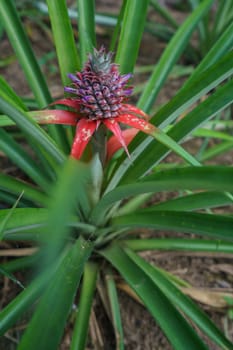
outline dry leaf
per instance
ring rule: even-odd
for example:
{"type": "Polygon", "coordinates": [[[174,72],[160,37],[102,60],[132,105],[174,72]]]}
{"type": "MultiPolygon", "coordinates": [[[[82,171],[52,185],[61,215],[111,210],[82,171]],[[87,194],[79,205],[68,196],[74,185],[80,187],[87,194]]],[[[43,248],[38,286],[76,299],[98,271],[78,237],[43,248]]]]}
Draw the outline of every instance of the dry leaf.
{"type": "Polygon", "coordinates": [[[180,288],[183,293],[191,297],[191,298],[204,304],[215,308],[223,308],[229,306],[224,298],[224,297],[228,297],[233,298],[233,293],[227,292],[218,291],[214,291],[209,289],[191,288],[180,288]]]}

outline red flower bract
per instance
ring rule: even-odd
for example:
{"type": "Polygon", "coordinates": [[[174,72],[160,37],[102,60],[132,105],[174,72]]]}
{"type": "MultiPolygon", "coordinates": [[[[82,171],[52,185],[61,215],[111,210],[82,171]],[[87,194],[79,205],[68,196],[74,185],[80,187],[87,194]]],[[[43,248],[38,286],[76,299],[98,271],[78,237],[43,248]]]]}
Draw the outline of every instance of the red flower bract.
{"type": "Polygon", "coordinates": [[[128,86],[128,81],[131,77],[131,74],[120,75],[117,64],[111,63],[112,53],[106,53],[102,46],[99,51],[95,49],[93,54],[90,54],[83,71],[68,75],[72,82],[71,86],[65,87],[65,91],[75,96],[73,97],[56,100],[53,104],[57,104],[64,105],[72,109],[72,111],[57,110],[51,111],[44,111],[44,120],[39,121],[43,123],[65,124],[76,125],[76,132],[71,152],[71,156],[77,159],[80,159],[86,146],[94,133],[98,128],[102,124],[113,133],[124,149],[129,156],[127,146],[119,122],[135,128],[149,134],[155,130],[155,127],[147,121],[148,117],[143,111],[125,102],[132,92],[132,87],[128,86]]]}

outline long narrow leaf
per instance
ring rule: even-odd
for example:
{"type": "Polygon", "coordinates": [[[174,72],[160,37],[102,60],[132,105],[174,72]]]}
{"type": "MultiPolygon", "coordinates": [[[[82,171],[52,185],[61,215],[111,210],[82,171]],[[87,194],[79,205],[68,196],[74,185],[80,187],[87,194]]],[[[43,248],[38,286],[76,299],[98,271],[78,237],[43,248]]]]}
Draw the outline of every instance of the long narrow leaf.
{"type": "Polygon", "coordinates": [[[87,55],[92,52],[94,47],[96,47],[95,24],[94,11],[95,13],[95,4],[94,0],[88,0],[90,1],[82,0],[77,0],[78,16],[79,42],[80,40],[80,49],[81,67],[85,63],[87,59],[87,55]]]}
{"type": "Polygon", "coordinates": [[[0,313],[0,335],[2,335],[18,320],[20,316],[28,310],[35,302],[41,294],[44,288],[53,274],[57,267],[58,263],[56,262],[44,273],[39,276],[31,282],[31,284],[27,287],[8,304],[0,313]]]}
{"type": "Polygon", "coordinates": [[[154,266],[152,266],[139,256],[128,249],[126,249],[127,255],[147,274],[164,294],[168,297],[171,302],[183,312],[193,321],[200,327],[202,331],[206,334],[216,343],[224,349],[233,349],[233,345],[220,331],[208,317],[197,306],[176,287],[166,278],[164,274],[161,273],[159,269],[154,266]]]}
{"type": "Polygon", "coordinates": [[[191,349],[196,350],[207,349],[203,342],[199,339],[197,335],[187,322],[168,299],[160,290],[149,276],[135,263],[127,255],[124,250],[117,246],[109,247],[100,253],[108,260],[109,260],[138,295],[162,329],[168,338],[170,342],[176,350],[184,350],[191,349]]]}
{"type": "Polygon", "coordinates": [[[8,135],[6,131],[0,128],[0,149],[22,170],[36,183],[40,186],[45,190],[49,188],[49,182],[42,170],[38,167],[34,161],[21,147],[10,135],[8,135]]]}
{"type": "Polygon", "coordinates": [[[212,66],[203,71],[198,74],[193,76],[192,80],[184,87],[166,104],[161,108],[159,110],[151,120],[151,122],[160,125],[160,127],[164,127],[168,125],[190,108],[195,102],[202,97],[208,94],[208,92],[215,88],[222,82],[233,74],[233,69],[230,63],[233,58],[233,53],[230,52],[220,59],[212,66]]]}
{"type": "MultiPolygon", "coordinates": [[[[212,89],[214,88],[224,80],[231,76],[233,72],[232,60],[233,58],[233,53],[229,53],[216,64],[205,72],[201,73],[196,80],[193,81],[190,85],[183,89],[164,106],[156,114],[150,121],[151,123],[160,127],[161,128],[165,127],[174,121],[178,117],[187,111],[193,103],[206,94],[212,89]]],[[[116,186],[128,171],[132,170],[132,176],[134,173],[134,178],[137,178],[137,174],[135,171],[135,163],[138,157],[142,154],[143,150],[147,148],[150,143],[155,143],[152,139],[148,137],[146,138],[144,134],[139,133],[129,146],[129,151],[131,155],[131,162],[126,159],[124,154],[116,164],[115,168],[116,170],[107,187],[107,191],[116,186]]],[[[141,171],[144,164],[147,172],[152,163],[146,164],[145,153],[149,157],[150,154],[156,162],[160,159],[161,153],[157,158],[157,149],[154,150],[154,145],[152,145],[149,152],[145,151],[142,158],[138,162],[141,171]]],[[[214,112],[213,108],[216,104],[208,109],[214,112]]],[[[216,103],[216,100],[213,96],[212,103],[216,103]]],[[[220,97],[220,104],[225,101],[220,97]]],[[[200,125],[197,118],[197,122],[196,126],[200,125]]],[[[200,104],[200,111],[202,104],[200,104]]]]}
{"type": "Polygon", "coordinates": [[[5,97],[1,92],[0,94],[0,107],[3,113],[7,115],[23,130],[25,134],[37,144],[39,145],[45,150],[48,157],[48,160],[54,169],[56,163],[57,164],[64,162],[64,156],[58,148],[53,141],[43,129],[34,122],[32,118],[31,118],[22,110],[18,109],[11,104],[5,97]]]}
{"type": "Polygon", "coordinates": [[[159,91],[165,80],[167,76],[173,67],[182,52],[185,48],[192,33],[202,16],[207,12],[213,1],[214,0],[204,0],[200,5],[187,19],[180,27],[166,48],[150,79],[139,100],[138,106],[148,113],[157,96],[159,91]]]}
{"type": "Polygon", "coordinates": [[[84,269],[84,274],[82,282],[82,286],[80,298],[78,306],[77,316],[75,322],[72,340],[70,350],[81,350],[85,348],[85,346],[89,325],[89,321],[92,303],[95,290],[96,286],[96,282],[98,270],[98,265],[90,262],[87,262],[84,269]]]}
{"type": "Polygon", "coordinates": [[[11,208],[8,213],[3,219],[0,224],[0,239],[1,241],[4,235],[4,230],[12,215],[14,211],[17,207],[23,194],[22,192],[15,202],[11,208]]]}
{"type": "MultiPolygon", "coordinates": [[[[207,28],[205,28],[205,22],[206,22],[208,17],[208,13],[207,13],[198,24],[198,30],[199,38],[200,48],[199,48],[202,52],[202,48],[204,42],[205,43],[207,39],[207,28]]],[[[191,7],[192,12],[193,11],[199,6],[200,2],[199,0],[188,0],[189,3],[191,7]]]]}
{"type": "MultiPolygon", "coordinates": [[[[48,87],[35,56],[29,41],[26,35],[18,14],[13,1],[11,0],[4,0],[0,2],[0,13],[1,19],[7,32],[9,39],[16,53],[18,59],[24,71],[27,81],[33,92],[38,103],[39,107],[43,108],[50,103],[52,99],[49,92],[48,87]]],[[[64,135],[61,131],[61,126],[50,126],[49,130],[54,139],[62,146],[64,135]]]]}
{"type": "Polygon", "coordinates": [[[226,1],[221,1],[219,2],[215,17],[213,25],[214,34],[217,35],[223,30],[228,22],[229,18],[232,14],[232,1],[230,0],[224,0],[226,1]]]}
{"type": "Polygon", "coordinates": [[[10,86],[4,79],[4,78],[0,76],[0,89],[7,95],[11,98],[11,101],[21,108],[25,110],[27,110],[27,109],[20,97],[18,96],[10,86]]]}
{"type": "Polygon", "coordinates": [[[175,28],[179,27],[179,25],[172,15],[168,9],[166,9],[166,6],[161,5],[156,1],[158,0],[150,0],[151,7],[152,5],[156,11],[166,20],[167,20],[170,25],[175,28]]]}
{"type": "Polygon", "coordinates": [[[222,206],[233,205],[233,200],[227,193],[215,192],[201,192],[179,197],[174,199],[161,202],[153,206],[153,210],[173,210],[177,211],[184,210],[196,210],[201,209],[212,208],[222,206]]]}
{"type": "MultiPolygon", "coordinates": [[[[3,208],[5,204],[8,207],[9,204],[10,206],[14,205],[15,201],[17,200],[16,196],[13,195],[8,192],[6,192],[2,190],[0,190],[0,197],[1,205],[3,208]]],[[[21,208],[30,206],[34,205],[31,202],[26,200],[27,199],[21,198],[20,199],[20,203],[19,201],[18,207],[21,208]]]]}
{"type": "MultiPolygon", "coordinates": [[[[14,210],[11,214],[9,219],[4,227],[3,231],[5,240],[17,240],[42,241],[40,240],[46,241],[47,234],[43,228],[47,226],[49,215],[48,209],[42,208],[30,208],[18,208],[14,210]]],[[[78,229],[87,234],[87,235],[93,233],[95,230],[95,226],[90,225],[79,221],[79,218],[75,215],[70,215],[67,221],[66,226],[70,228],[78,229]]],[[[0,220],[4,221],[11,211],[11,209],[2,209],[0,212],[0,220]]],[[[57,240],[59,237],[57,234],[57,240]]]]}
{"type": "Polygon", "coordinates": [[[203,161],[214,158],[214,157],[224,153],[225,154],[233,149],[233,142],[226,141],[216,145],[206,150],[201,156],[201,160],[203,161]]]}
{"type": "Polygon", "coordinates": [[[231,49],[233,42],[233,23],[231,23],[226,29],[210,50],[204,57],[189,79],[187,81],[182,88],[188,88],[201,72],[205,70],[209,67],[214,64],[226,53],[231,49]]]}
{"type": "Polygon", "coordinates": [[[91,243],[79,238],[67,254],[61,264],[48,284],[45,292],[41,299],[33,317],[18,347],[19,350],[25,350],[31,348],[41,350],[57,350],[61,338],[64,330],[66,320],[70,311],[83,271],[85,263],[89,256],[93,247],[91,243]],[[42,325],[46,325],[43,328],[42,325]]]}
{"type": "Polygon", "coordinates": [[[233,217],[222,216],[218,215],[188,212],[182,211],[150,211],[143,210],[135,212],[135,213],[117,217],[112,220],[112,224],[119,228],[147,228],[172,231],[205,235],[215,238],[219,238],[223,240],[232,241],[233,243],[233,238],[232,234],[233,230],[233,217]]]}
{"type": "Polygon", "coordinates": [[[26,270],[26,269],[34,267],[37,263],[38,265],[38,259],[40,258],[39,254],[35,253],[35,254],[18,258],[7,261],[7,262],[0,265],[0,269],[4,269],[4,271],[11,273],[21,270],[26,270]]]}
{"type": "MultiPolygon", "coordinates": [[[[169,130],[168,135],[175,141],[179,142],[189,135],[194,130],[205,122],[230,105],[233,101],[233,81],[231,80],[223,86],[216,90],[216,92],[200,104],[178,122],[169,130]]],[[[133,166],[129,167],[122,180],[128,182],[145,174],[162,159],[166,156],[167,152],[165,148],[161,145],[157,145],[155,141],[149,144],[143,151],[139,152],[134,151],[134,155],[136,155],[137,159],[133,159],[133,166]]]]}
{"type": "Polygon", "coordinates": [[[52,28],[53,35],[55,43],[59,66],[62,79],[63,85],[65,85],[70,82],[67,76],[68,73],[72,73],[80,69],[80,64],[75,43],[71,25],[68,14],[66,2],[65,0],[55,1],[57,0],[47,0],[48,7],[52,28]]]}
{"type": "Polygon", "coordinates": [[[113,325],[114,325],[115,335],[117,345],[117,349],[122,350],[124,350],[124,339],[122,323],[121,319],[119,302],[117,294],[117,290],[112,271],[109,269],[108,273],[106,276],[106,280],[107,288],[111,310],[113,325]]]}
{"type": "Polygon", "coordinates": [[[149,0],[143,0],[145,1],[137,0],[130,0],[132,1],[127,1],[123,20],[121,32],[119,40],[118,48],[115,60],[120,66],[121,73],[133,72],[134,66],[136,62],[137,57],[141,39],[143,33],[146,16],[149,0]],[[130,59],[128,58],[130,53],[130,59]]]}
{"type": "Polygon", "coordinates": [[[47,201],[47,196],[40,191],[25,182],[19,180],[12,177],[8,175],[2,174],[0,174],[0,190],[1,190],[7,193],[14,195],[15,199],[18,198],[21,193],[23,193],[23,198],[32,202],[34,202],[34,205],[46,205],[47,201]]]}
{"type": "Polygon", "coordinates": [[[45,245],[44,253],[45,257],[41,265],[48,266],[62,249],[69,236],[70,232],[69,223],[71,215],[77,212],[81,218],[84,215],[88,215],[88,209],[89,201],[87,187],[88,182],[90,178],[88,166],[71,158],[65,163],[65,164],[62,170],[60,171],[58,180],[51,192],[50,199],[48,203],[49,213],[47,231],[47,237],[42,237],[42,241],[45,245]]]}
{"type": "Polygon", "coordinates": [[[233,136],[229,135],[228,133],[214,130],[211,130],[203,128],[198,128],[200,129],[195,130],[193,134],[196,137],[202,137],[214,139],[215,138],[222,140],[230,141],[233,142],[233,136]]]}
{"type": "Polygon", "coordinates": [[[140,194],[147,193],[151,193],[160,191],[181,190],[188,190],[203,189],[217,191],[233,191],[233,184],[232,180],[233,176],[233,167],[201,167],[191,167],[187,168],[173,169],[156,173],[147,177],[143,180],[133,183],[120,186],[104,195],[93,211],[91,218],[94,223],[102,221],[106,212],[114,204],[123,199],[140,194]]]}
{"type": "Polygon", "coordinates": [[[201,164],[200,162],[189,153],[181,146],[177,143],[165,133],[161,130],[160,129],[156,129],[156,131],[152,133],[151,132],[151,136],[164,145],[168,147],[168,149],[174,151],[175,153],[176,154],[180,156],[186,161],[190,164],[194,166],[200,166],[201,164]]]}
{"type": "Polygon", "coordinates": [[[23,68],[28,82],[41,108],[45,106],[51,102],[51,97],[46,83],[43,75],[40,69],[22,25],[19,16],[15,7],[12,0],[4,0],[0,2],[0,10],[1,20],[6,30],[12,45],[21,64],[23,68]]]}
{"type": "MultiPolygon", "coordinates": [[[[80,69],[80,61],[78,56],[71,25],[68,14],[67,6],[65,0],[58,1],[54,0],[47,0],[49,15],[51,23],[53,36],[55,44],[56,50],[59,66],[59,71],[61,75],[62,83],[64,86],[69,83],[68,73],[74,73],[80,69]]],[[[68,153],[69,149],[67,133],[73,134],[70,128],[66,128],[66,130],[60,126],[60,133],[59,144],[62,145],[62,149],[68,153]]]]}
{"type": "MultiPolygon", "coordinates": [[[[5,226],[3,231],[4,235],[4,239],[7,239],[8,234],[10,233],[23,231],[29,229],[33,229],[33,227],[45,226],[46,222],[48,218],[48,210],[43,208],[16,208],[11,214],[10,218],[7,222],[5,226]]],[[[1,221],[4,221],[11,211],[11,209],[2,209],[0,212],[0,217],[1,221]]]]}
{"type": "Polygon", "coordinates": [[[203,252],[211,252],[219,254],[220,253],[228,253],[233,254],[233,243],[216,240],[193,239],[175,238],[171,238],[143,239],[139,239],[135,239],[123,240],[122,244],[127,246],[132,250],[136,251],[159,250],[165,250],[180,251],[203,252]]]}
{"type": "Polygon", "coordinates": [[[114,29],[111,39],[110,47],[110,51],[113,52],[116,50],[117,41],[121,26],[123,17],[125,11],[127,0],[123,0],[120,11],[117,17],[117,22],[114,29]]]}

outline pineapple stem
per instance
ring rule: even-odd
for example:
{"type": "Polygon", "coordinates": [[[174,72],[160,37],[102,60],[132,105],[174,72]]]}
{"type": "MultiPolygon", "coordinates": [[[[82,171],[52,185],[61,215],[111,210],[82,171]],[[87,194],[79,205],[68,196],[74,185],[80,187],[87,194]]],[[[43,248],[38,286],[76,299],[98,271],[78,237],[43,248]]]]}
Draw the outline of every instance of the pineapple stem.
{"type": "Polygon", "coordinates": [[[106,128],[103,124],[99,126],[99,127],[94,134],[92,139],[92,143],[93,153],[97,155],[98,153],[103,169],[106,161],[106,149],[107,141],[106,128]]]}

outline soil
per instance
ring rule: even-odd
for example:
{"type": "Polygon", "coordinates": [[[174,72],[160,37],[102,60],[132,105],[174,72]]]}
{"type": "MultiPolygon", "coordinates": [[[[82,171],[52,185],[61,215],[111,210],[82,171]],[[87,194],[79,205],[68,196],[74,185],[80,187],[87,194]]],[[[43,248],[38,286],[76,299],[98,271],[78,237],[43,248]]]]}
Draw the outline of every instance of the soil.
{"type": "MultiPolygon", "coordinates": [[[[208,291],[224,292],[233,293],[233,273],[231,268],[233,260],[232,256],[200,253],[165,252],[148,252],[141,254],[150,262],[174,274],[187,282],[199,292],[198,296],[193,293],[200,305],[217,325],[233,342],[233,323],[228,316],[228,307],[219,307],[219,302],[223,299],[218,296],[217,300],[209,295],[208,302],[199,302],[208,291]]],[[[121,308],[125,338],[125,350],[168,350],[172,349],[159,327],[143,306],[123,291],[119,290],[121,308]]],[[[11,63],[0,68],[0,72],[20,96],[31,96],[30,91],[20,67],[5,35],[0,40],[0,62],[11,61],[11,63]]],[[[42,59],[47,52],[54,50],[49,32],[45,32],[31,20],[25,19],[25,25],[37,57],[42,59]]],[[[139,64],[153,64],[157,60],[166,45],[147,33],[143,37],[142,45],[140,49],[139,64]]],[[[104,312],[97,295],[94,310],[98,317],[97,321],[104,343],[103,349],[110,350],[114,348],[114,332],[109,327],[109,321],[104,312]]],[[[54,98],[62,97],[63,89],[56,67],[56,60],[54,58],[42,66],[47,79],[50,89],[54,98]]],[[[5,305],[15,295],[21,290],[20,286],[6,278],[1,281],[1,306],[5,305]]],[[[169,100],[183,83],[183,77],[169,80],[160,94],[157,102],[158,106],[169,100]]],[[[97,11],[104,13],[116,13],[121,0],[96,0],[97,11]]],[[[8,173],[18,177],[17,169],[0,152],[0,162],[1,172],[8,173]]],[[[15,338],[9,333],[0,342],[0,350],[15,349],[15,338]]],[[[99,46],[108,42],[110,29],[97,26],[99,46]]],[[[233,151],[213,161],[219,164],[232,164],[233,151]]],[[[70,332],[71,326],[69,326],[63,340],[61,350],[67,350],[70,343],[70,332]]],[[[155,232],[149,233],[156,237],[174,236],[174,233],[155,232]]],[[[182,21],[185,14],[171,8],[178,21],[182,21]]],[[[17,243],[0,243],[0,248],[17,247],[17,243]]],[[[195,144],[188,145],[196,150],[202,140],[197,140],[195,144]]],[[[207,341],[210,350],[221,349],[207,341]]],[[[23,282],[24,276],[20,273],[16,273],[16,278],[23,282]]],[[[96,349],[90,342],[86,349],[96,349]]],[[[21,330],[17,329],[13,336],[19,336],[21,330]]],[[[135,76],[135,82],[139,81],[142,77],[135,76]]],[[[161,200],[165,198],[156,198],[152,200],[161,200]]],[[[147,234],[143,232],[139,233],[143,236],[147,234]]],[[[154,16],[152,10],[150,16],[154,16]]],[[[2,259],[6,262],[7,257],[2,259]]]]}

